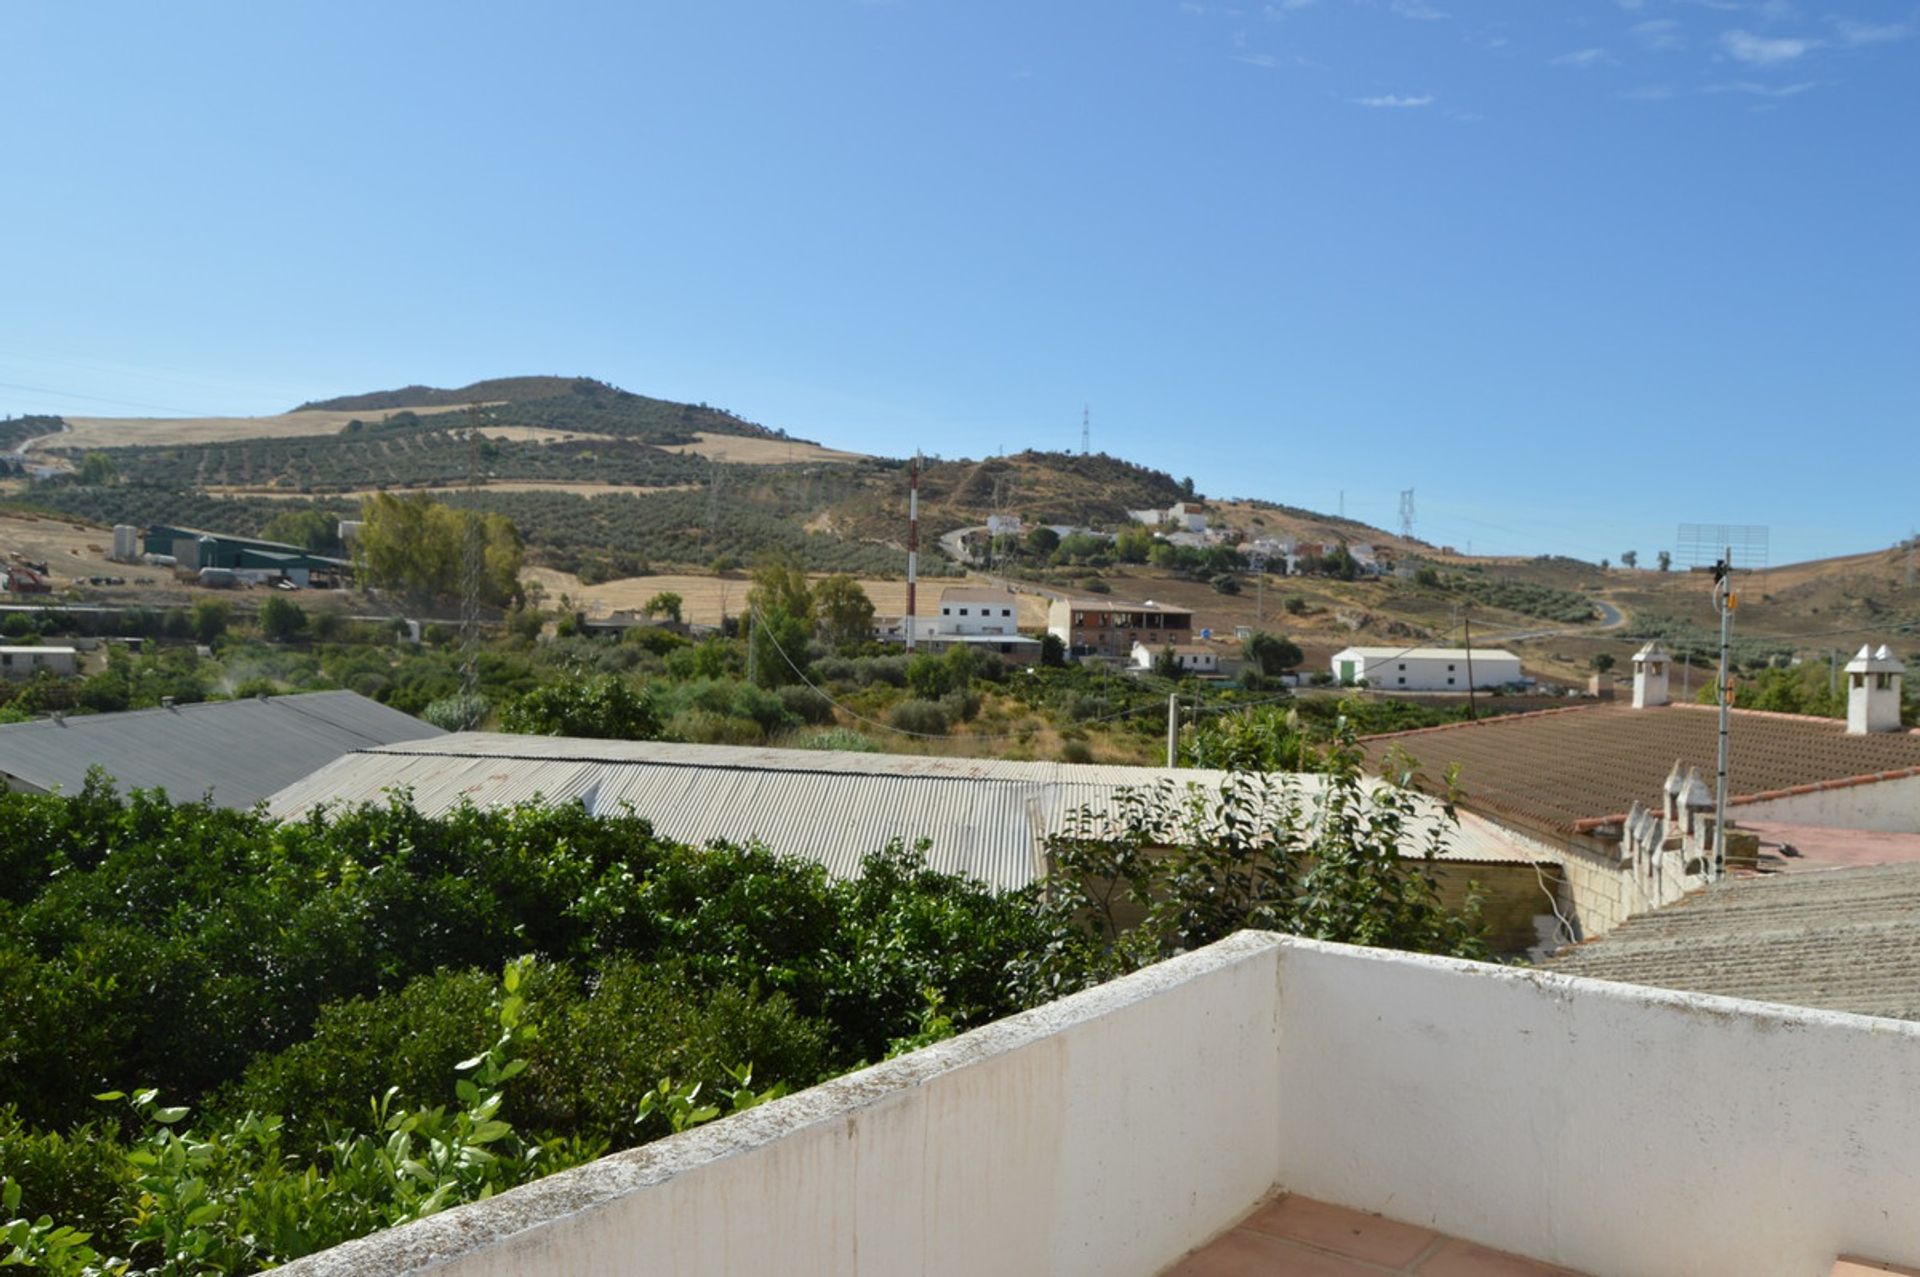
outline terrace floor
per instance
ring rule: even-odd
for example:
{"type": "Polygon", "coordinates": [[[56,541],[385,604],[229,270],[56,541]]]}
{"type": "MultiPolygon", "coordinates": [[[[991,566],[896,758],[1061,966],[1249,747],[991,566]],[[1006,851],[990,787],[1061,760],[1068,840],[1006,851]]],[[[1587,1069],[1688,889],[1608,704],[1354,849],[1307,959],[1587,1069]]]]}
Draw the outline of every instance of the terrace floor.
{"type": "Polygon", "coordinates": [[[1267,1201],[1235,1227],[1165,1271],[1162,1277],[1376,1277],[1380,1274],[1417,1274],[1421,1277],[1580,1277],[1571,1271],[1446,1236],[1429,1229],[1347,1209],[1292,1194],[1283,1194],[1267,1201]]]}

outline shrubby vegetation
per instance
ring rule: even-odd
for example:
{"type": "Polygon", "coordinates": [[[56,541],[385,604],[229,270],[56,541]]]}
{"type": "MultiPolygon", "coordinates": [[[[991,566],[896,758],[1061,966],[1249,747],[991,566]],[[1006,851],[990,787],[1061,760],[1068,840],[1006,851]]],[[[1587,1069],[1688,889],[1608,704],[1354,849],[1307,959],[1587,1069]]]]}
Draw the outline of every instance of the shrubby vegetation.
{"type": "Polygon", "coordinates": [[[259,816],[137,793],[122,802],[98,776],[74,798],[0,793],[0,1148],[8,1245],[56,1273],[124,1262],[147,1272],[250,1271],[688,1126],[1254,925],[1439,952],[1479,953],[1476,920],[1439,906],[1429,861],[1402,858],[1410,800],[1364,793],[1341,727],[1323,754],[1331,788],[1320,818],[1298,796],[1252,776],[1235,781],[1211,812],[1168,790],[1126,797],[1118,829],[1083,818],[1050,842],[1054,886],[1005,893],[927,870],[912,850],[876,847],[856,882],[762,849],[665,843],[634,816],[591,817],[572,804],[421,817],[404,799],[276,826],[259,816]],[[1123,900],[1141,921],[1123,926],[1123,900]]]}

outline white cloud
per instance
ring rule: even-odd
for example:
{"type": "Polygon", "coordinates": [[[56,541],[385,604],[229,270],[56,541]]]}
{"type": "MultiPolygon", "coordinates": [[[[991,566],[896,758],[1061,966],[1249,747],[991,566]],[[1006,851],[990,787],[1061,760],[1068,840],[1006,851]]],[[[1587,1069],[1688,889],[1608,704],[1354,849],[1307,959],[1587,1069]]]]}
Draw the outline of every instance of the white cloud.
{"type": "Polygon", "coordinates": [[[1836,17],[1833,21],[1840,40],[1844,45],[1855,46],[1894,42],[1908,38],[1914,32],[1911,23],[1897,23],[1879,24],[1862,22],[1836,17]]]}
{"type": "Polygon", "coordinates": [[[1551,65],[1569,66],[1584,70],[1607,65],[1617,65],[1617,60],[1610,55],[1606,49],[1598,47],[1589,47],[1558,56],[1550,60],[1551,65]]]}
{"type": "Polygon", "coordinates": [[[1654,19],[1635,24],[1629,30],[1646,48],[1657,51],[1670,51],[1683,47],[1684,42],[1679,23],[1672,19],[1654,19]]]}
{"type": "Polygon", "coordinates": [[[1354,99],[1355,104],[1371,108],[1419,108],[1431,105],[1435,100],[1433,95],[1404,96],[1388,94],[1384,95],[1354,99]]]}
{"type": "Polygon", "coordinates": [[[1774,66],[1793,61],[1819,45],[1819,41],[1805,38],[1767,37],[1737,29],[1723,33],[1721,42],[1728,55],[1739,61],[1758,66],[1774,66]]]}
{"type": "Polygon", "coordinates": [[[1443,20],[1450,15],[1424,0],[1392,0],[1391,7],[1393,12],[1409,19],[1425,21],[1443,20]]]}
{"type": "Polygon", "coordinates": [[[1778,86],[1767,85],[1751,81],[1735,81],[1705,85],[1699,91],[1706,94],[1736,93],[1769,98],[1785,98],[1797,96],[1818,86],[1816,81],[1808,81],[1778,86]]]}

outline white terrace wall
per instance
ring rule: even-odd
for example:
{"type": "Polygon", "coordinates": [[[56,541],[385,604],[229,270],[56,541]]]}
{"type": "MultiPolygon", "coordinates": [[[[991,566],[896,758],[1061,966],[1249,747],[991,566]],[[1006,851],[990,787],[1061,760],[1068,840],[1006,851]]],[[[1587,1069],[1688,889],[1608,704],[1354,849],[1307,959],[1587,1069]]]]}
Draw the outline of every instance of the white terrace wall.
{"type": "Polygon", "coordinates": [[[1920,832],[1920,774],[1862,784],[1818,789],[1805,793],[1785,793],[1780,796],[1739,803],[1730,807],[1730,816],[1735,824],[1743,820],[1770,821],[1871,831],[1905,833],[1920,832]]]}
{"type": "Polygon", "coordinates": [[[404,1273],[432,1265],[436,1277],[498,1277],[557,1274],[871,1274],[1088,1274],[1152,1274],[1238,1219],[1273,1184],[1278,1098],[1275,937],[1248,932],[1194,954],[709,1126],[286,1267],[289,1277],[404,1273]]]}
{"type": "Polygon", "coordinates": [[[1522,970],[1243,933],[1211,948],[739,1116],[288,1266],[289,1277],[422,1271],[453,1277],[582,1274],[1152,1274],[1242,1216],[1275,1184],[1607,1277],[1749,1274],[1822,1277],[1841,1252],[1920,1263],[1920,1025],[1659,991],[1522,970]]]}
{"type": "Polygon", "coordinates": [[[1280,1182],[1287,1187],[1362,1210],[1376,1211],[1604,1277],[1752,1274],[1821,1277],[1841,1252],[1920,1263],[1920,1025],[1299,941],[1281,947],[1280,1182]]]}

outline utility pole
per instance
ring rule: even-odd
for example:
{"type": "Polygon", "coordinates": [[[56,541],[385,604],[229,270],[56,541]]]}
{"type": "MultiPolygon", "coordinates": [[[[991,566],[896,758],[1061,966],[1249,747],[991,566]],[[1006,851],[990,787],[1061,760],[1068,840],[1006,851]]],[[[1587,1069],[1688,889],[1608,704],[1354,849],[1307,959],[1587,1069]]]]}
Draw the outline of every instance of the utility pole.
{"type": "Polygon", "coordinates": [[[1177,766],[1177,747],[1179,727],[1179,719],[1178,692],[1169,693],[1167,711],[1166,766],[1170,769],[1177,766]]]}
{"type": "Polygon", "coordinates": [[[1730,675],[1730,643],[1732,614],[1738,602],[1732,588],[1732,548],[1729,544],[1724,558],[1714,568],[1714,590],[1721,623],[1720,651],[1716,692],[1718,703],[1718,739],[1715,802],[1715,821],[1712,877],[1717,880],[1724,876],[1726,845],[1726,814],[1731,696],[1730,675]]]}
{"type": "Polygon", "coordinates": [[[1473,672],[1470,615],[1465,618],[1465,633],[1466,661],[1469,697],[1469,721],[1477,721],[1477,706],[1473,672]]]}

